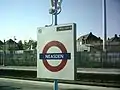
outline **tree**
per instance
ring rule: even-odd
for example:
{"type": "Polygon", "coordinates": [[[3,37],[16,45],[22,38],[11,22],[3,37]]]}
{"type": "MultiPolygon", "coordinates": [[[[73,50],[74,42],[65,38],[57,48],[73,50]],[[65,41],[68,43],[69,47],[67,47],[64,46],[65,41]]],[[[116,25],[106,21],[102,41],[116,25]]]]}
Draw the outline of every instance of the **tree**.
{"type": "Polygon", "coordinates": [[[28,42],[25,40],[24,39],[23,49],[25,50],[29,48],[28,42]]]}
{"type": "Polygon", "coordinates": [[[37,41],[31,40],[29,40],[28,45],[29,45],[29,49],[36,49],[37,43],[37,41]]]}
{"type": "Polygon", "coordinates": [[[32,48],[32,49],[36,49],[37,45],[37,41],[34,41],[32,48]]]}
{"type": "Polygon", "coordinates": [[[18,48],[19,50],[23,50],[23,44],[21,40],[18,42],[18,48]]]}
{"type": "Polygon", "coordinates": [[[34,49],[36,49],[37,45],[37,41],[31,40],[31,39],[27,42],[25,39],[24,43],[23,48],[24,46],[24,50],[29,49],[29,50],[34,49]]]}
{"type": "Polygon", "coordinates": [[[29,47],[30,51],[32,49],[32,45],[34,41],[30,39],[28,42],[29,47]]]}
{"type": "Polygon", "coordinates": [[[6,46],[6,50],[13,51],[17,49],[17,44],[14,40],[10,39],[5,42],[6,45],[4,46],[6,46]]]}

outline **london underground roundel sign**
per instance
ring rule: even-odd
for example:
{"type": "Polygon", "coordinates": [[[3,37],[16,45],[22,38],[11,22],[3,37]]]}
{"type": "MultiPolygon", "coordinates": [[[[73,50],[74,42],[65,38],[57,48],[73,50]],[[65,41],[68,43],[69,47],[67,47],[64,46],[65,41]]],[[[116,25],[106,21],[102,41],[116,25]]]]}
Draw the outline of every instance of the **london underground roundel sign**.
{"type": "Polygon", "coordinates": [[[50,71],[53,72],[57,72],[61,70],[66,66],[67,62],[67,60],[71,58],[71,54],[69,53],[67,53],[67,49],[65,47],[61,42],[57,41],[50,41],[52,42],[48,42],[43,49],[42,53],[39,55],[40,59],[44,60],[43,61],[44,66],[50,71]],[[57,47],[60,49],[61,53],[48,53],[47,51],[52,47],[54,46],[57,47]],[[49,60],[60,60],[61,61],[59,65],[55,66],[49,64],[48,61],[49,60]]]}
{"type": "Polygon", "coordinates": [[[54,79],[71,80],[75,80],[76,76],[76,66],[75,62],[76,58],[76,24],[74,23],[70,23],[66,24],[61,24],[48,27],[38,27],[37,30],[38,30],[37,35],[37,78],[43,78],[54,79]]]}

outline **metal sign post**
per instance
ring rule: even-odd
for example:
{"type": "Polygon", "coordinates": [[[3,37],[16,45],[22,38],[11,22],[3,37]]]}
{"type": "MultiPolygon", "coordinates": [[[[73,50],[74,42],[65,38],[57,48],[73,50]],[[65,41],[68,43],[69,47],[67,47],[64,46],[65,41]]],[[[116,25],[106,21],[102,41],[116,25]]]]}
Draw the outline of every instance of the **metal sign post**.
{"type": "MultiPolygon", "coordinates": [[[[57,6],[58,0],[55,0],[55,25],[57,25],[57,6]]],[[[54,90],[58,90],[58,80],[56,78],[54,81],[54,90]]]]}
{"type": "Polygon", "coordinates": [[[58,80],[56,78],[54,81],[54,90],[58,90],[58,80]]]}
{"type": "MultiPolygon", "coordinates": [[[[56,11],[55,16],[55,25],[57,25],[57,4],[58,0],[55,0],[55,13],[56,11]]],[[[56,78],[54,81],[54,90],[58,90],[58,80],[56,78]]]]}
{"type": "Polygon", "coordinates": [[[55,13],[56,11],[55,16],[55,25],[57,25],[57,4],[58,0],[55,0],[55,13]]]}

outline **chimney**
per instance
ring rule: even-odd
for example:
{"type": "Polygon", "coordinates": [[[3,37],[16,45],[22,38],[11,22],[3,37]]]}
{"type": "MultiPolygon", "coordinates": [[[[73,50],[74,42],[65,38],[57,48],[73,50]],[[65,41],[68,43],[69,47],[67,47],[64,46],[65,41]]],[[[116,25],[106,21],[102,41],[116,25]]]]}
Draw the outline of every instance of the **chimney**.
{"type": "Polygon", "coordinates": [[[92,35],[92,32],[90,32],[90,35],[92,35]]]}
{"type": "Polygon", "coordinates": [[[115,35],[115,38],[118,37],[116,33],[115,35]]]}

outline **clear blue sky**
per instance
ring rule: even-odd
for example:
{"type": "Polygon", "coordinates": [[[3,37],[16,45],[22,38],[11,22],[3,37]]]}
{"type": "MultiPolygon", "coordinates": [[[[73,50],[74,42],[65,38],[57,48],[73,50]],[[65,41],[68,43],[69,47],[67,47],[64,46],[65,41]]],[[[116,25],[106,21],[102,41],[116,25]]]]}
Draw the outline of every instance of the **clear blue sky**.
{"type": "MultiPolygon", "coordinates": [[[[50,0],[0,0],[0,38],[3,42],[3,38],[4,39],[8,40],[9,38],[13,38],[15,35],[18,40],[22,39],[23,40],[27,40],[31,38],[32,39],[36,40],[37,27],[42,27],[46,25],[51,23],[51,16],[50,16],[48,11],[50,7],[50,0]]],[[[102,0],[63,0],[62,7],[62,12],[59,14],[58,18],[58,22],[59,24],[64,23],[70,23],[74,22],[77,23],[77,37],[81,36],[82,35],[87,34],[90,32],[92,32],[96,35],[102,37],[103,33],[102,28],[102,0]]],[[[120,34],[120,0],[107,0],[107,18],[108,24],[107,22],[108,29],[107,27],[108,36],[114,36],[115,33],[120,34]]]]}

